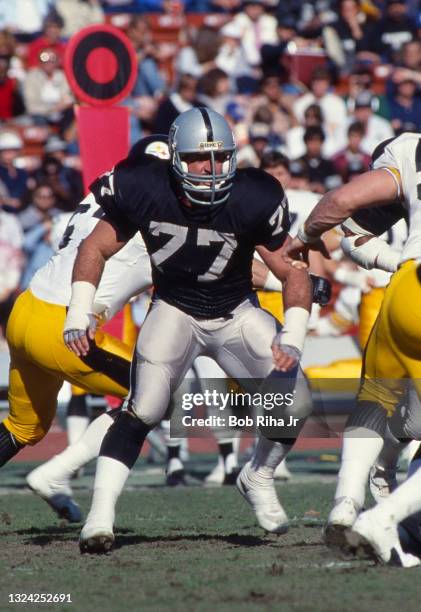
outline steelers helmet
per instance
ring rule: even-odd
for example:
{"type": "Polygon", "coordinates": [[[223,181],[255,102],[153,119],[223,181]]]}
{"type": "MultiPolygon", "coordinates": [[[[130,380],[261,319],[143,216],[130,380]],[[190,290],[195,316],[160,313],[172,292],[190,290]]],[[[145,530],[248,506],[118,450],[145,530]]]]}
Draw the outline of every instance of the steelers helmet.
{"type": "Polygon", "coordinates": [[[145,155],[150,155],[162,159],[167,160],[169,159],[168,136],[161,134],[154,134],[143,138],[133,145],[133,146],[129,153],[129,159],[132,160],[140,159],[145,155]]]}
{"type": "Polygon", "coordinates": [[[210,109],[197,107],[180,114],[172,123],[169,133],[169,141],[170,162],[176,178],[180,185],[187,199],[193,204],[208,206],[222,204],[228,199],[236,170],[236,148],[231,128],[221,115],[210,109]],[[211,174],[196,174],[189,172],[187,160],[191,154],[209,154],[211,165],[211,174]],[[222,161],[222,168],[220,173],[216,173],[216,161],[222,161]]]}

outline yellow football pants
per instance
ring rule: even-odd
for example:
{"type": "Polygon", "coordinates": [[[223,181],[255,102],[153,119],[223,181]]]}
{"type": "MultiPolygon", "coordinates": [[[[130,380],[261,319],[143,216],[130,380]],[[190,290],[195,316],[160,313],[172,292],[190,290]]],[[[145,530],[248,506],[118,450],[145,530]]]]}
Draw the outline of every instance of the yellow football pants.
{"type": "Polygon", "coordinates": [[[58,393],[64,380],[95,394],[125,397],[128,392],[130,365],[132,357],[132,348],[110,335],[98,330],[95,337],[95,346],[83,361],[64,346],[62,335],[67,308],[38,300],[28,289],[17,298],[8,322],[6,333],[11,355],[9,382],[9,414],[3,423],[20,443],[33,445],[43,438],[49,430],[56,411],[58,393]]]}
{"type": "Polygon", "coordinates": [[[284,319],[283,304],[282,294],[280,292],[264,291],[258,291],[257,294],[260,306],[262,308],[266,310],[271,314],[279,321],[283,324],[284,319]]]}
{"type": "Polygon", "coordinates": [[[381,308],[386,289],[382,287],[380,288],[375,288],[366,294],[362,294],[359,311],[360,320],[359,329],[359,341],[361,349],[364,350],[367,344],[369,337],[381,308]]]}
{"type": "Polygon", "coordinates": [[[417,274],[417,265],[413,260],[404,264],[393,276],[386,290],[380,312],[367,344],[364,361],[363,382],[358,399],[379,402],[387,411],[390,417],[399,402],[404,399],[407,387],[405,379],[412,378],[418,393],[421,398],[421,284],[417,274]]]}

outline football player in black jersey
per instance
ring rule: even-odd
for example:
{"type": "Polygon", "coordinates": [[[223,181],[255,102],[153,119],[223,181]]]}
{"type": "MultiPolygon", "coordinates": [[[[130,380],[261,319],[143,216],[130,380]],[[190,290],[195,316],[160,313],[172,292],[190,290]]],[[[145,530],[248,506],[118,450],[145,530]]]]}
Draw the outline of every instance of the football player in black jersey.
{"type": "MultiPolygon", "coordinates": [[[[113,541],[114,506],[149,430],[163,418],[171,393],[180,383],[195,357],[203,354],[214,358],[227,374],[257,392],[256,380],[266,378],[274,369],[292,378],[304,376],[298,366],[304,340],[311,301],[311,283],[304,265],[298,262],[287,264],[281,256],[290,239],[288,233],[290,225],[287,200],[279,182],[262,170],[236,168],[236,149],[231,130],[223,117],[211,110],[196,108],[181,114],[174,122],[169,135],[170,161],[148,158],[141,161],[128,158],[117,165],[113,171],[99,178],[91,188],[106,214],[79,250],[73,273],[72,296],[64,331],[65,343],[79,356],[89,351],[89,315],[94,295],[106,260],[120,249],[131,236],[140,230],[151,259],[155,292],[152,305],[139,335],[132,371],[128,408],[110,429],[102,445],[97,467],[92,506],[80,540],[81,551],[104,552],[111,548],[113,541]],[[257,306],[252,289],[251,268],[254,250],[283,284],[286,323],[280,333],[274,317],[257,306]]],[[[238,480],[239,490],[252,506],[261,526],[270,531],[285,532],[288,519],[277,498],[273,483],[273,471],[295,442],[291,437],[276,442],[261,436],[252,460],[243,469],[238,480]]],[[[285,410],[285,418],[298,417],[301,423],[312,408],[307,385],[296,386],[295,402],[285,410]]]]}

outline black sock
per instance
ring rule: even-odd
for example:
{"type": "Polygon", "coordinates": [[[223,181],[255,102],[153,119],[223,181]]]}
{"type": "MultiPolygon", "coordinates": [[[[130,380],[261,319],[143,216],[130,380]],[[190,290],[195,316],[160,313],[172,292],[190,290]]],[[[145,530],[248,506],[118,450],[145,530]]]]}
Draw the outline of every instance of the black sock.
{"type": "Polygon", "coordinates": [[[131,469],[135,463],[140,453],[144,441],[148,433],[154,427],[144,424],[141,419],[126,411],[119,414],[107,432],[102,443],[99,455],[109,457],[119,461],[131,469]]]}
{"type": "Polygon", "coordinates": [[[15,439],[12,433],[7,429],[3,423],[0,423],[0,467],[6,463],[18,453],[25,445],[19,443],[15,439]]]}
{"type": "Polygon", "coordinates": [[[218,441],[219,452],[220,454],[223,458],[225,460],[229,454],[233,453],[234,451],[232,442],[226,442],[220,441],[219,443],[218,441]]]}
{"type": "Polygon", "coordinates": [[[82,395],[72,395],[67,407],[67,417],[73,416],[88,417],[87,398],[86,393],[82,395]]]}
{"type": "Polygon", "coordinates": [[[167,446],[168,457],[168,461],[174,458],[179,458],[180,451],[181,447],[181,445],[177,445],[175,446],[167,446]]]}

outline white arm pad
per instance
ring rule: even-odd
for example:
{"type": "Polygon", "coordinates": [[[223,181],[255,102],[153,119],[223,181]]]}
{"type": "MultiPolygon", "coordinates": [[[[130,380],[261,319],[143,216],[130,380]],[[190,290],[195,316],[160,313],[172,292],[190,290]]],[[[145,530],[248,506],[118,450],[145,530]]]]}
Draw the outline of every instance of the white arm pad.
{"type": "Polygon", "coordinates": [[[282,283],[269,269],[263,289],[266,291],[278,291],[278,292],[282,291],[282,283]]]}
{"type": "Polygon", "coordinates": [[[366,272],[360,269],[351,269],[345,266],[339,266],[335,271],[333,277],[336,281],[348,286],[355,287],[359,289],[364,293],[368,292],[371,288],[368,282],[369,277],[366,272]]]}
{"type": "Polygon", "coordinates": [[[383,240],[375,236],[360,246],[356,246],[355,243],[360,236],[350,236],[342,239],[341,246],[345,254],[349,256],[353,261],[362,267],[369,270],[373,268],[377,268],[389,272],[395,272],[398,266],[400,259],[400,252],[394,250],[383,240]]]}
{"type": "Polygon", "coordinates": [[[91,320],[89,316],[93,311],[93,304],[96,291],[96,287],[91,283],[84,281],[77,281],[72,283],[72,294],[65,323],[64,331],[73,330],[85,330],[89,327],[91,320]]]}
{"type": "Polygon", "coordinates": [[[284,324],[280,334],[281,345],[288,345],[297,348],[300,353],[302,352],[306,335],[308,322],[310,314],[307,310],[301,307],[296,306],[286,309],[284,316],[284,324]]]}

